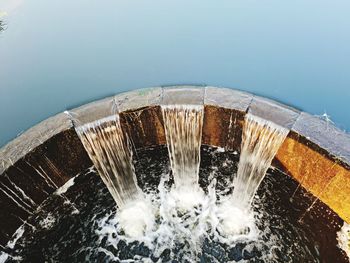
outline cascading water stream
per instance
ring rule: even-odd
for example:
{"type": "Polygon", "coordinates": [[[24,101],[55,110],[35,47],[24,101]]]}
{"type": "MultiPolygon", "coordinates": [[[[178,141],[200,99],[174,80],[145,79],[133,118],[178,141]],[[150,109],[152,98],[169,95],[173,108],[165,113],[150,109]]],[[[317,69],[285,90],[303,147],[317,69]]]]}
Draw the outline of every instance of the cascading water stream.
{"type": "Polygon", "coordinates": [[[137,184],[137,180],[133,163],[132,156],[131,144],[128,137],[123,131],[120,123],[119,114],[116,113],[111,116],[96,121],[92,123],[88,123],[76,128],[77,133],[81,140],[92,161],[120,210],[117,215],[121,227],[127,236],[134,237],[139,237],[152,228],[154,223],[154,213],[152,205],[137,184]]]}
{"type": "Polygon", "coordinates": [[[198,187],[198,180],[200,160],[200,152],[202,132],[204,109],[203,105],[161,105],[164,121],[165,131],[170,161],[174,179],[175,187],[189,186],[198,187]]]}
{"type": "Polygon", "coordinates": [[[113,197],[119,208],[121,208],[131,201],[137,200],[142,192],[137,185],[136,177],[132,160],[132,153],[129,141],[127,137],[122,130],[118,114],[113,115],[96,121],[91,123],[88,123],[76,128],[76,130],[84,146],[101,177],[113,197]]]}
{"type": "Polygon", "coordinates": [[[218,227],[219,231],[225,236],[246,235],[255,230],[254,215],[252,214],[251,203],[255,194],[280,146],[283,142],[289,131],[283,127],[250,114],[246,114],[242,134],[241,151],[237,174],[233,181],[234,188],[232,194],[222,199],[219,209],[218,216],[220,219],[220,223],[218,227]]]}
{"type": "Polygon", "coordinates": [[[242,209],[249,207],[251,202],[272,161],[278,150],[288,134],[289,130],[271,122],[250,114],[246,114],[242,137],[241,151],[237,174],[233,182],[234,188],[232,195],[232,199],[235,205],[236,206],[242,209]]]}

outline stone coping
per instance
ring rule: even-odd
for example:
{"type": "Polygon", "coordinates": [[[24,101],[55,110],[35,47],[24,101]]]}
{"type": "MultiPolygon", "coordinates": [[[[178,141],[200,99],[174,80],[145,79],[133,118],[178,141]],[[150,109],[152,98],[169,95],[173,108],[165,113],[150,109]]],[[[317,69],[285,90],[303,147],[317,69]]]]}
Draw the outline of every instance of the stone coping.
{"type": "Polygon", "coordinates": [[[116,112],[121,112],[133,110],[150,106],[154,106],[164,104],[203,104],[206,106],[213,106],[245,112],[264,118],[289,129],[300,135],[323,150],[329,153],[332,157],[341,161],[346,165],[350,165],[350,134],[346,133],[320,117],[311,115],[275,101],[245,92],[237,90],[225,88],[194,86],[169,86],[165,87],[157,87],[141,89],[123,93],[100,100],[92,102],[71,110],[69,110],[70,116],[65,113],[60,113],[43,121],[24,132],[0,149],[0,175],[10,166],[17,162],[18,160],[53,136],[63,131],[73,127],[72,121],[76,120],[76,125],[84,124],[107,116],[113,114],[113,107],[115,104],[116,112]]]}
{"type": "Polygon", "coordinates": [[[290,133],[277,154],[274,161],[299,182],[304,187],[328,205],[346,221],[350,223],[350,135],[338,129],[332,123],[280,103],[239,90],[206,86],[170,86],[141,89],[123,93],[87,104],[49,118],[28,130],[0,149],[0,183],[12,190],[13,196],[0,194],[0,202],[4,205],[0,206],[0,244],[4,244],[19,225],[46,197],[70,178],[92,164],[72,125],[78,126],[115,113],[119,112],[124,132],[130,136],[136,148],[166,143],[160,105],[183,104],[205,105],[202,143],[227,148],[225,149],[240,152],[242,129],[245,114],[249,113],[263,118],[290,129],[290,133]],[[23,196],[34,201],[27,205],[25,209],[14,207],[23,196]]]}

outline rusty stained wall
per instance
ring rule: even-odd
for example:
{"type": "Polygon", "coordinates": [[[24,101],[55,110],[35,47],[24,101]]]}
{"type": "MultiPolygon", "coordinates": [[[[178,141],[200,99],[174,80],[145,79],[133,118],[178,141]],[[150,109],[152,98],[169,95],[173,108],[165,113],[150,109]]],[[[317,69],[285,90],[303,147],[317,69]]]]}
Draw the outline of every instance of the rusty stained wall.
{"type": "Polygon", "coordinates": [[[280,148],[276,156],[276,158],[283,166],[288,173],[300,183],[303,187],[309,191],[316,197],[329,206],[333,210],[345,221],[350,223],[350,170],[340,162],[331,159],[326,153],[314,146],[303,137],[292,132],[286,139],[280,148]]]}

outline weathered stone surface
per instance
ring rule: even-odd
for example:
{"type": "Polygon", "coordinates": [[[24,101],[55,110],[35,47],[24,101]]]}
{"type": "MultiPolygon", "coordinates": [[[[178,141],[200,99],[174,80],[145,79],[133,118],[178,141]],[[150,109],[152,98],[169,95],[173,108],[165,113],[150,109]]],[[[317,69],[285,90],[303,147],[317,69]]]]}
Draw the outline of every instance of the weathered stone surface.
{"type": "Polygon", "coordinates": [[[107,97],[103,99],[95,101],[73,109],[69,110],[67,115],[73,122],[75,127],[78,127],[87,123],[93,122],[96,120],[100,119],[116,114],[118,111],[114,95],[110,97],[107,97]]]}
{"type": "Polygon", "coordinates": [[[166,144],[166,141],[164,127],[162,114],[159,106],[151,106],[149,107],[143,108],[131,111],[127,111],[120,113],[121,119],[122,128],[128,135],[131,139],[136,149],[149,146],[161,145],[166,144]]]}
{"type": "Polygon", "coordinates": [[[327,157],[326,155],[315,150],[304,143],[299,141],[299,135],[295,133],[294,135],[287,137],[277,153],[276,158],[288,172],[293,177],[305,188],[335,211],[338,215],[348,222],[350,222],[350,171],[340,164],[327,157]]]}
{"type": "Polygon", "coordinates": [[[297,119],[300,114],[298,110],[268,99],[256,96],[255,95],[249,107],[248,112],[252,114],[262,118],[273,122],[283,127],[290,129],[293,125],[297,119]]]}
{"type": "Polygon", "coordinates": [[[158,87],[150,88],[137,90],[118,94],[114,96],[107,97],[103,99],[89,103],[74,109],[69,110],[69,114],[74,123],[75,126],[78,126],[104,118],[112,115],[118,113],[125,111],[130,111],[154,105],[159,105],[161,98],[162,92],[162,88],[158,87]]]}
{"type": "Polygon", "coordinates": [[[346,163],[350,168],[350,135],[341,130],[337,128],[331,123],[316,116],[315,116],[302,112],[292,128],[292,130],[299,134],[303,136],[323,149],[329,152],[329,154],[338,159],[346,163]]]}
{"type": "Polygon", "coordinates": [[[161,104],[165,105],[180,104],[189,104],[200,105],[204,104],[204,93],[205,89],[203,87],[189,86],[171,86],[163,88],[163,93],[162,97],[161,104]]]}
{"type": "Polygon", "coordinates": [[[115,100],[117,104],[118,110],[120,112],[133,110],[138,109],[145,107],[159,105],[161,100],[162,92],[162,88],[160,87],[154,87],[152,88],[138,89],[138,90],[122,93],[115,96],[115,100]]]}
{"type": "Polygon", "coordinates": [[[222,107],[223,108],[234,109],[238,111],[246,112],[253,98],[253,95],[245,92],[231,89],[224,88],[206,87],[205,92],[204,104],[207,105],[222,107]]]}
{"type": "Polygon", "coordinates": [[[241,139],[242,135],[242,129],[244,121],[244,117],[245,113],[240,111],[224,108],[213,106],[206,105],[205,108],[203,128],[202,137],[202,144],[212,145],[216,146],[223,147],[228,150],[236,151],[240,152],[241,139]]]}

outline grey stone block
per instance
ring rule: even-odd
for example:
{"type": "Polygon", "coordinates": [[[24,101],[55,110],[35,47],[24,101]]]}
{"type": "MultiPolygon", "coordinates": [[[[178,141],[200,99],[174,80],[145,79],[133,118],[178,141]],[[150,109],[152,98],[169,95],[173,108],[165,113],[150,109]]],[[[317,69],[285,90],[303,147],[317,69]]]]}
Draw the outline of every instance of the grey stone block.
{"type": "Polygon", "coordinates": [[[253,95],[245,92],[231,89],[223,88],[218,88],[209,86],[205,88],[205,93],[204,104],[207,105],[217,106],[241,111],[246,112],[253,98],[253,95]]]}
{"type": "Polygon", "coordinates": [[[181,104],[198,105],[203,105],[204,103],[204,93],[205,89],[203,87],[195,86],[169,86],[171,87],[167,87],[163,88],[163,93],[161,103],[163,105],[181,104]]]}
{"type": "Polygon", "coordinates": [[[160,87],[154,87],[150,88],[140,89],[132,91],[119,94],[115,96],[115,100],[119,111],[120,112],[142,108],[148,106],[152,106],[159,105],[161,100],[162,92],[162,88],[160,87]]]}
{"type": "Polygon", "coordinates": [[[273,122],[281,126],[286,128],[291,129],[300,114],[300,111],[288,106],[271,100],[263,97],[254,96],[254,97],[249,107],[248,112],[254,115],[273,122]]]}
{"type": "Polygon", "coordinates": [[[93,122],[100,119],[113,115],[117,112],[117,108],[115,103],[114,96],[113,96],[98,100],[70,110],[66,112],[69,116],[73,122],[75,127],[78,127],[87,123],[93,122]]]}

